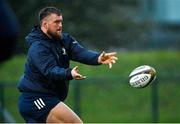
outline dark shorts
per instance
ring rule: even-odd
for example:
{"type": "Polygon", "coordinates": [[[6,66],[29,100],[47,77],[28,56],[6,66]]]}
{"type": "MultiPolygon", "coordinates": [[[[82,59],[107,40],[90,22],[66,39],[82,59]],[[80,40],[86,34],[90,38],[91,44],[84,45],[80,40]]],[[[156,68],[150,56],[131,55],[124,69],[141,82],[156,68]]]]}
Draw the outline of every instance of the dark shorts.
{"type": "Polygon", "coordinates": [[[22,93],[20,97],[19,96],[19,101],[18,105],[19,107],[19,111],[21,115],[27,123],[45,123],[48,115],[52,108],[53,108],[61,101],[56,97],[51,95],[36,93],[22,93]]]}

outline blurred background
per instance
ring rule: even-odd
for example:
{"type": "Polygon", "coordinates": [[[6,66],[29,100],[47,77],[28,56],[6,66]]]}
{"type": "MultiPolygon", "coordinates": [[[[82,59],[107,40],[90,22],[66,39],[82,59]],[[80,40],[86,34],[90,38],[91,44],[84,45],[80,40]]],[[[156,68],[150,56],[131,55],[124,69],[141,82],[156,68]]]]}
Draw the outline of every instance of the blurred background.
{"type": "Polygon", "coordinates": [[[119,60],[110,70],[105,66],[92,66],[84,65],[79,63],[71,62],[71,68],[75,65],[79,66],[80,73],[87,76],[87,79],[82,81],[71,81],[70,86],[70,91],[67,100],[64,102],[69,106],[81,117],[84,122],[109,122],[146,122],[159,122],[163,123],[168,122],[180,122],[180,107],[179,103],[180,93],[179,87],[180,75],[180,35],[180,0],[25,0],[20,0],[16,1],[12,0],[0,0],[0,62],[0,122],[24,122],[18,111],[17,104],[19,93],[16,87],[19,79],[23,73],[24,65],[26,61],[27,47],[24,37],[28,34],[33,26],[38,24],[38,14],[39,10],[46,6],[54,6],[60,8],[63,14],[63,31],[69,33],[77,39],[84,47],[101,52],[105,50],[106,52],[117,51],[119,60]],[[155,68],[157,72],[157,80],[147,87],[142,89],[132,88],[129,84],[129,80],[128,76],[133,69],[141,65],[149,65],[155,68]]]}

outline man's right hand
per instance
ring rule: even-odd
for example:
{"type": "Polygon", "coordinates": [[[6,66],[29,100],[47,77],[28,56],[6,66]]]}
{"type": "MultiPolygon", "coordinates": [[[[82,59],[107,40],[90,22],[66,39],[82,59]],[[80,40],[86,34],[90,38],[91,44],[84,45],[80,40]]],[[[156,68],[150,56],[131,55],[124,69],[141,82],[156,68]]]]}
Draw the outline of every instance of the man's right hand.
{"type": "Polygon", "coordinates": [[[86,76],[82,76],[82,75],[78,73],[78,66],[75,66],[71,71],[71,73],[72,77],[76,80],[81,80],[86,78],[86,76]]]}

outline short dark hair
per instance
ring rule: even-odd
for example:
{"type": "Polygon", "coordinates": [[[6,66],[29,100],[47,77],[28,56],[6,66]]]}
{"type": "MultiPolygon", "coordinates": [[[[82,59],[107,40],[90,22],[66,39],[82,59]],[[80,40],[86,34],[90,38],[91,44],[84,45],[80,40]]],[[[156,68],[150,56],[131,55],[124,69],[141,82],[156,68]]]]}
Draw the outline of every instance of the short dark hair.
{"type": "Polygon", "coordinates": [[[41,24],[43,19],[51,14],[53,14],[62,15],[61,10],[55,7],[46,7],[42,9],[39,11],[39,23],[41,24]]]}

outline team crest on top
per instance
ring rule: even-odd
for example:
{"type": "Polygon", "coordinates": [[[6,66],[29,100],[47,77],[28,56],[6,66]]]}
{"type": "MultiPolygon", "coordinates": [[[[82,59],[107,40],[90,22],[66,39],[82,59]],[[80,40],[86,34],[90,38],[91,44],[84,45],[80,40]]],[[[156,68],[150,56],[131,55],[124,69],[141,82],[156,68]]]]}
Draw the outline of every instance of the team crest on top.
{"type": "Polygon", "coordinates": [[[64,47],[62,49],[62,54],[65,55],[66,55],[66,51],[64,47]]]}

